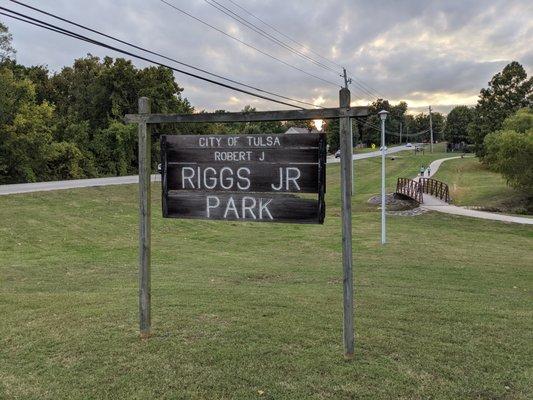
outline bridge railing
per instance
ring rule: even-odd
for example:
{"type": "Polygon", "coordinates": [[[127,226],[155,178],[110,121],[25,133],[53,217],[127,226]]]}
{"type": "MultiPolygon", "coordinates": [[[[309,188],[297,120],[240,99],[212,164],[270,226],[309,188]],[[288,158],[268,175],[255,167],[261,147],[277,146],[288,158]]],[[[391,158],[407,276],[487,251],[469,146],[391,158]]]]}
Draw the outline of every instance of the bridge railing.
{"type": "Polygon", "coordinates": [[[423,203],[423,196],[422,185],[415,181],[411,179],[407,178],[398,178],[397,183],[396,189],[396,193],[398,193],[411,198],[419,203],[423,203]]]}
{"type": "Polygon", "coordinates": [[[430,178],[420,178],[419,180],[421,188],[423,192],[429,194],[442,200],[448,203],[450,202],[449,189],[448,185],[446,183],[430,178]]]}

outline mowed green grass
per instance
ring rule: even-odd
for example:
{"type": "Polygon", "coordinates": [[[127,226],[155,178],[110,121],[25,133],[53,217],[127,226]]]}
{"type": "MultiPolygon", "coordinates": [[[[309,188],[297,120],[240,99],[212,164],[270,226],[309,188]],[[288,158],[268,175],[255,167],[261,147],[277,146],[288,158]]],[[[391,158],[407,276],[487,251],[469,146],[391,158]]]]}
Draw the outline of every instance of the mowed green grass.
{"type": "MultiPolygon", "coordinates": [[[[354,244],[356,356],[352,362],[343,359],[342,336],[342,280],[338,165],[328,165],[327,217],[324,226],[175,220],[161,219],[159,184],[153,187],[152,319],[154,335],[148,341],[139,340],[137,313],[137,189],[135,185],[83,189],[0,197],[0,398],[15,399],[528,399],[532,397],[532,336],[533,231],[531,227],[430,213],[414,217],[388,217],[388,245],[380,246],[380,213],[365,204],[369,196],[379,191],[379,159],[356,162],[357,179],[353,221],[354,244]]],[[[415,156],[404,153],[388,163],[389,185],[392,189],[397,176],[415,176],[420,164],[443,155],[415,156]]]]}
{"type": "Polygon", "coordinates": [[[477,206],[489,209],[520,213],[533,212],[533,197],[508,186],[502,175],[489,170],[481,164],[477,158],[467,158],[450,160],[442,164],[434,178],[444,181],[449,185],[451,194],[454,204],[468,206],[477,206]]]}

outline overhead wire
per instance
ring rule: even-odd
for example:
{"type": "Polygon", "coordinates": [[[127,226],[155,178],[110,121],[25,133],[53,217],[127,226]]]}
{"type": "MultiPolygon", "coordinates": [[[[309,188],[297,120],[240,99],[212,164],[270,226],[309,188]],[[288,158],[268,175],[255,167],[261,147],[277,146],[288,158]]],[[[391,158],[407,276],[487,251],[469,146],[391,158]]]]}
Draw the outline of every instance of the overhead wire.
{"type": "Polygon", "coordinates": [[[291,107],[303,109],[302,107],[266,96],[248,91],[243,89],[207,78],[203,76],[179,69],[152,59],[131,52],[85,36],[58,26],[6,8],[0,6],[0,10],[6,11],[2,15],[48,30],[67,36],[105,48],[157,65],[164,67],[185,75],[223,87],[266,100],[291,107]]]}
{"type": "Polygon", "coordinates": [[[328,66],[310,57],[286,43],[278,39],[264,30],[223,5],[216,0],[204,0],[204,2],[243,25],[271,41],[306,60],[328,71],[333,72],[337,77],[339,72],[339,71],[328,66]]]}
{"type": "Polygon", "coordinates": [[[287,62],[271,54],[262,50],[255,46],[246,42],[203,20],[165,0],[158,0],[175,10],[220,33],[227,37],[228,37],[260,53],[285,65],[289,67],[328,84],[332,85],[338,88],[340,85],[327,79],[325,79],[305,70],[287,62]]]}
{"type": "MultiPolygon", "coordinates": [[[[419,136],[425,134],[429,132],[429,129],[425,129],[427,130],[420,131],[416,133],[408,134],[402,134],[401,136],[410,137],[419,136]]],[[[381,131],[381,127],[374,124],[367,120],[361,123],[377,130],[381,131]]],[[[399,136],[401,135],[399,133],[393,132],[386,130],[385,129],[385,133],[388,135],[395,136],[399,136]]]]}
{"type": "Polygon", "coordinates": [[[232,4],[268,27],[277,33],[282,36],[308,51],[314,54],[324,60],[334,65],[339,68],[344,68],[342,65],[331,60],[314,51],[314,50],[299,42],[288,36],[272,25],[268,23],[237,3],[232,0],[227,0],[232,4]]]}
{"type": "Polygon", "coordinates": [[[176,63],[217,78],[251,89],[287,100],[315,107],[321,107],[308,102],[288,97],[241,82],[223,76],[178,60],[174,58],[165,55],[131,43],[94,29],[59,16],[21,2],[17,0],[8,0],[17,4],[72,25],[113,40],[131,47],[176,63]]]}
{"type": "MultiPolygon", "coordinates": [[[[294,39],[281,31],[281,30],[270,24],[233,0],[227,0],[233,5],[260,22],[271,29],[275,32],[323,60],[343,70],[344,66],[322,55],[311,48],[294,39]]],[[[348,70],[349,76],[352,80],[352,84],[359,87],[360,90],[374,98],[385,98],[379,92],[356,77],[354,73],[348,70]]],[[[216,0],[210,0],[216,2],[216,0]]]]}

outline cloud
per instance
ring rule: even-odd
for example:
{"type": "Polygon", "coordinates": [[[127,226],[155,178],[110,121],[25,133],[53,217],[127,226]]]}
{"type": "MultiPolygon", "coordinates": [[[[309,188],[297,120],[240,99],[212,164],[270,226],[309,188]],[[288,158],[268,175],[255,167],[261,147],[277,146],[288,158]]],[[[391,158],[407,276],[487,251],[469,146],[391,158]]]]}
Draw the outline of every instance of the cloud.
{"type": "MultiPolygon", "coordinates": [[[[243,12],[226,0],[217,1],[300,51],[333,69],[327,70],[291,53],[208,5],[204,0],[179,1],[167,0],[202,20],[296,67],[333,83],[326,83],[270,58],[220,33],[156,0],[94,0],[90,2],[76,0],[34,1],[29,3],[120,38],[227,77],[274,92],[324,106],[335,106],[338,102],[338,90],[343,82],[339,65],[345,65],[356,78],[352,88],[352,98],[355,104],[364,104],[374,99],[368,92],[385,96],[393,101],[405,100],[416,109],[432,104],[437,111],[447,111],[453,104],[473,104],[481,88],[509,61],[518,60],[531,72],[533,57],[530,42],[533,31],[533,3],[526,0],[495,0],[488,2],[469,0],[404,1],[328,0],[300,0],[296,1],[264,0],[234,0],[299,43],[291,42],[243,12]],[[326,61],[300,44],[334,61],[326,61]]],[[[45,64],[56,71],[89,52],[101,56],[119,54],[1,17],[12,32],[19,62],[26,64],[45,64]]],[[[249,103],[260,109],[276,109],[285,107],[176,74],[176,79],[185,89],[184,94],[197,109],[213,110],[218,109],[239,110],[249,103]]],[[[134,61],[139,66],[146,66],[145,62],[134,61]]],[[[16,7],[20,11],[28,13],[27,9],[16,7]]]]}

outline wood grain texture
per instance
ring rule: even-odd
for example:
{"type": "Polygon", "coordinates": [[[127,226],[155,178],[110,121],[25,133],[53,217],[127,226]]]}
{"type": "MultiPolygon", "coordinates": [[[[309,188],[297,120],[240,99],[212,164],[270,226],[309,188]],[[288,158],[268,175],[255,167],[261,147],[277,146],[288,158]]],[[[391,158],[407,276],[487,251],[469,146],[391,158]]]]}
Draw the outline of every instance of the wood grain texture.
{"type": "Polygon", "coordinates": [[[228,164],[228,165],[240,163],[241,164],[253,162],[268,163],[284,163],[288,164],[297,163],[318,163],[319,157],[319,148],[311,148],[293,149],[289,148],[273,149],[272,148],[264,149],[237,148],[231,149],[194,149],[186,148],[182,149],[174,147],[168,149],[167,158],[169,163],[208,163],[228,164]]]}
{"type": "Polygon", "coordinates": [[[275,192],[318,193],[319,189],[318,170],[318,164],[289,164],[267,163],[255,163],[239,164],[234,166],[218,163],[199,163],[197,164],[168,164],[165,177],[168,190],[234,191],[239,192],[275,192]],[[289,178],[299,176],[296,181],[287,180],[287,175],[289,178]]]}
{"type": "Polygon", "coordinates": [[[318,148],[320,134],[316,133],[304,133],[302,134],[265,134],[243,135],[166,135],[166,139],[169,149],[189,149],[218,148],[222,149],[243,148],[261,149],[270,148],[318,148]]]}
{"type": "Polygon", "coordinates": [[[303,199],[293,195],[271,195],[263,193],[246,193],[202,192],[169,191],[164,217],[171,218],[204,219],[236,221],[261,222],[320,223],[318,210],[319,206],[318,201],[313,199],[303,199]]]}
{"type": "MultiPolygon", "coordinates": [[[[146,123],[139,123],[138,128],[139,156],[139,267],[139,320],[141,337],[148,337],[151,332],[151,195],[150,179],[151,175],[151,128],[146,123]]],[[[139,98],[139,114],[150,114],[150,100],[145,97],[139,98]]]]}
{"type": "MultiPolygon", "coordinates": [[[[343,338],[345,357],[349,359],[353,358],[354,352],[354,326],[353,303],[353,282],[352,259],[352,215],[351,208],[352,186],[352,162],[353,152],[351,134],[351,123],[349,118],[345,117],[340,119],[341,170],[341,192],[342,214],[342,245],[343,267],[343,338]]],[[[350,104],[350,91],[347,89],[341,89],[340,94],[340,107],[344,107],[350,104]]]]}
{"type": "Polygon", "coordinates": [[[348,104],[346,107],[338,108],[329,108],[306,110],[291,110],[269,111],[244,112],[228,113],[207,113],[185,114],[153,114],[149,115],[129,114],[125,116],[126,123],[138,123],[142,121],[150,124],[155,123],[182,123],[219,122],[251,122],[274,121],[306,120],[321,119],[331,119],[343,117],[365,117],[369,115],[369,108],[365,106],[352,107],[348,104]]]}

